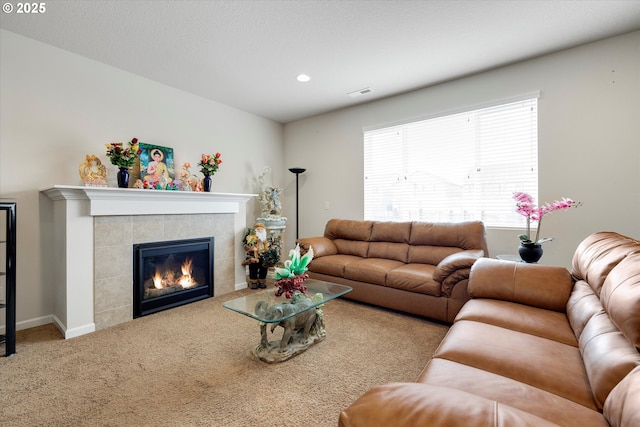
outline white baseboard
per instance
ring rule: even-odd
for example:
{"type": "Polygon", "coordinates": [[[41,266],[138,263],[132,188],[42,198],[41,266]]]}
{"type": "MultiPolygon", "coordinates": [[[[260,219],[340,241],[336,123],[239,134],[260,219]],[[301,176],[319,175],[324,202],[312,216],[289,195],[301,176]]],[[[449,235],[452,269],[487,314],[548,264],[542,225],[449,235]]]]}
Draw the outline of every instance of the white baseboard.
{"type": "MultiPolygon", "coordinates": [[[[16,329],[17,331],[31,328],[44,325],[46,324],[53,323],[53,320],[51,315],[41,317],[18,322],[16,324],[16,329]]],[[[4,325],[0,325],[0,333],[5,335],[6,331],[6,325],[2,324],[4,325]]]]}
{"type": "Polygon", "coordinates": [[[16,329],[19,330],[27,329],[48,324],[53,322],[52,315],[48,315],[40,317],[19,322],[16,323],[16,329]]]}
{"type": "Polygon", "coordinates": [[[235,289],[236,291],[240,290],[245,289],[248,287],[246,282],[242,282],[244,283],[236,283],[235,285],[235,289]]]}
{"type": "Polygon", "coordinates": [[[65,325],[54,315],[53,320],[54,325],[58,328],[65,338],[68,339],[94,332],[96,331],[95,323],[86,324],[75,328],[67,329],[65,325]]]}

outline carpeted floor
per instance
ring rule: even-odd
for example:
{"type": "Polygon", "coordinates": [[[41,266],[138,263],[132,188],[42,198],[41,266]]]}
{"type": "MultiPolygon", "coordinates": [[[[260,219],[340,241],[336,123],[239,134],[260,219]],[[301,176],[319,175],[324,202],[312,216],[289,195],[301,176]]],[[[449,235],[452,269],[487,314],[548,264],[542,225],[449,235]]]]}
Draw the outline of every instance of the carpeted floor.
{"type": "Polygon", "coordinates": [[[447,331],[447,326],[419,318],[341,299],[328,302],[324,308],[327,338],[296,357],[280,364],[268,364],[256,359],[249,350],[259,342],[259,327],[256,321],[221,307],[223,302],[251,290],[243,290],[141,318],[111,328],[65,341],[52,324],[18,332],[17,354],[9,358],[0,357],[0,426],[288,426],[337,426],[339,412],[372,386],[395,381],[414,381],[447,331]]]}

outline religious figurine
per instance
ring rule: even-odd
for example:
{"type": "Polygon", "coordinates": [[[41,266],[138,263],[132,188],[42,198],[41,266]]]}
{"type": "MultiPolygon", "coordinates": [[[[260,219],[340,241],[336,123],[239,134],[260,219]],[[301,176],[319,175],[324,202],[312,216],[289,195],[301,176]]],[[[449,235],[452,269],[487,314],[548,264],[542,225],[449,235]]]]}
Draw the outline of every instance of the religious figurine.
{"type": "Polygon", "coordinates": [[[106,175],[107,175],[106,167],[103,165],[98,157],[94,155],[86,155],[84,162],[79,165],[79,174],[85,185],[90,186],[106,187],[107,185],[106,175]]]}
{"type": "Polygon", "coordinates": [[[282,212],[282,205],[280,199],[283,189],[274,187],[266,184],[265,182],[265,178],[271,171],[269,167],[266,166],[262,174],[254,180],[259,187],[260,192],[259,196],[260,200],[260,207],[261,213],[257,221],[262,223],[269,227],[284,227],[288,218],[281,216],[282,212]]]}

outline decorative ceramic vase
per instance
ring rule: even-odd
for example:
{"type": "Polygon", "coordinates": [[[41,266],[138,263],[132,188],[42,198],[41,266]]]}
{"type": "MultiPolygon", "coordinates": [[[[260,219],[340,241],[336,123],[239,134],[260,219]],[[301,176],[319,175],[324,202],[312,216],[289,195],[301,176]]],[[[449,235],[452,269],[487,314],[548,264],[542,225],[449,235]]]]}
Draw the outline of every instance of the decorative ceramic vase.
{"type": "Polygon", "coordinates": [[[520,256],[522,260],[527,263],[536,263],[542,257],[543,253],[542,245],[538,243],[521,243],[518,250],[520,256]]]}
{"type": "Polygon", "coordinates": [[[123,188],[128,188],[129,184],[129,173],[128,168],[124,167],[120,167],[122,168],[119,168],[119,172],[117,173],[117,177],[118,187],[123,188]]]}
{"type": "Polygon", "coordinates": [[[211,176],[207,175],[204,177],[203,184],[203,191],[206,192],[210,192],[212,187],[212,180],[211,176]]]}

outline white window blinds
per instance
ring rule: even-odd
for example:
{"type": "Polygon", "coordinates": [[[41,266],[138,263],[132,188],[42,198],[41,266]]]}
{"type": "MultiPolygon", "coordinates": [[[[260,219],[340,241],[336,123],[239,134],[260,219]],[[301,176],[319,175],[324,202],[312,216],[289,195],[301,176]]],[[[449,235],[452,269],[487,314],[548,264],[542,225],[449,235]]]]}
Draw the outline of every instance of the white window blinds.
{"type": "Polygon", "coordinates": [[[512,193],[518,191],[527,192],[537,199],[538,189],[537,139],[537,96],[528,99],[368,131],[364,132],[364,209],[365,219],[387,221],[419,221],[442,222],[481,220],[488,226],[519,227],[524,226],[524,218],[516,213],[512,193]]]}

